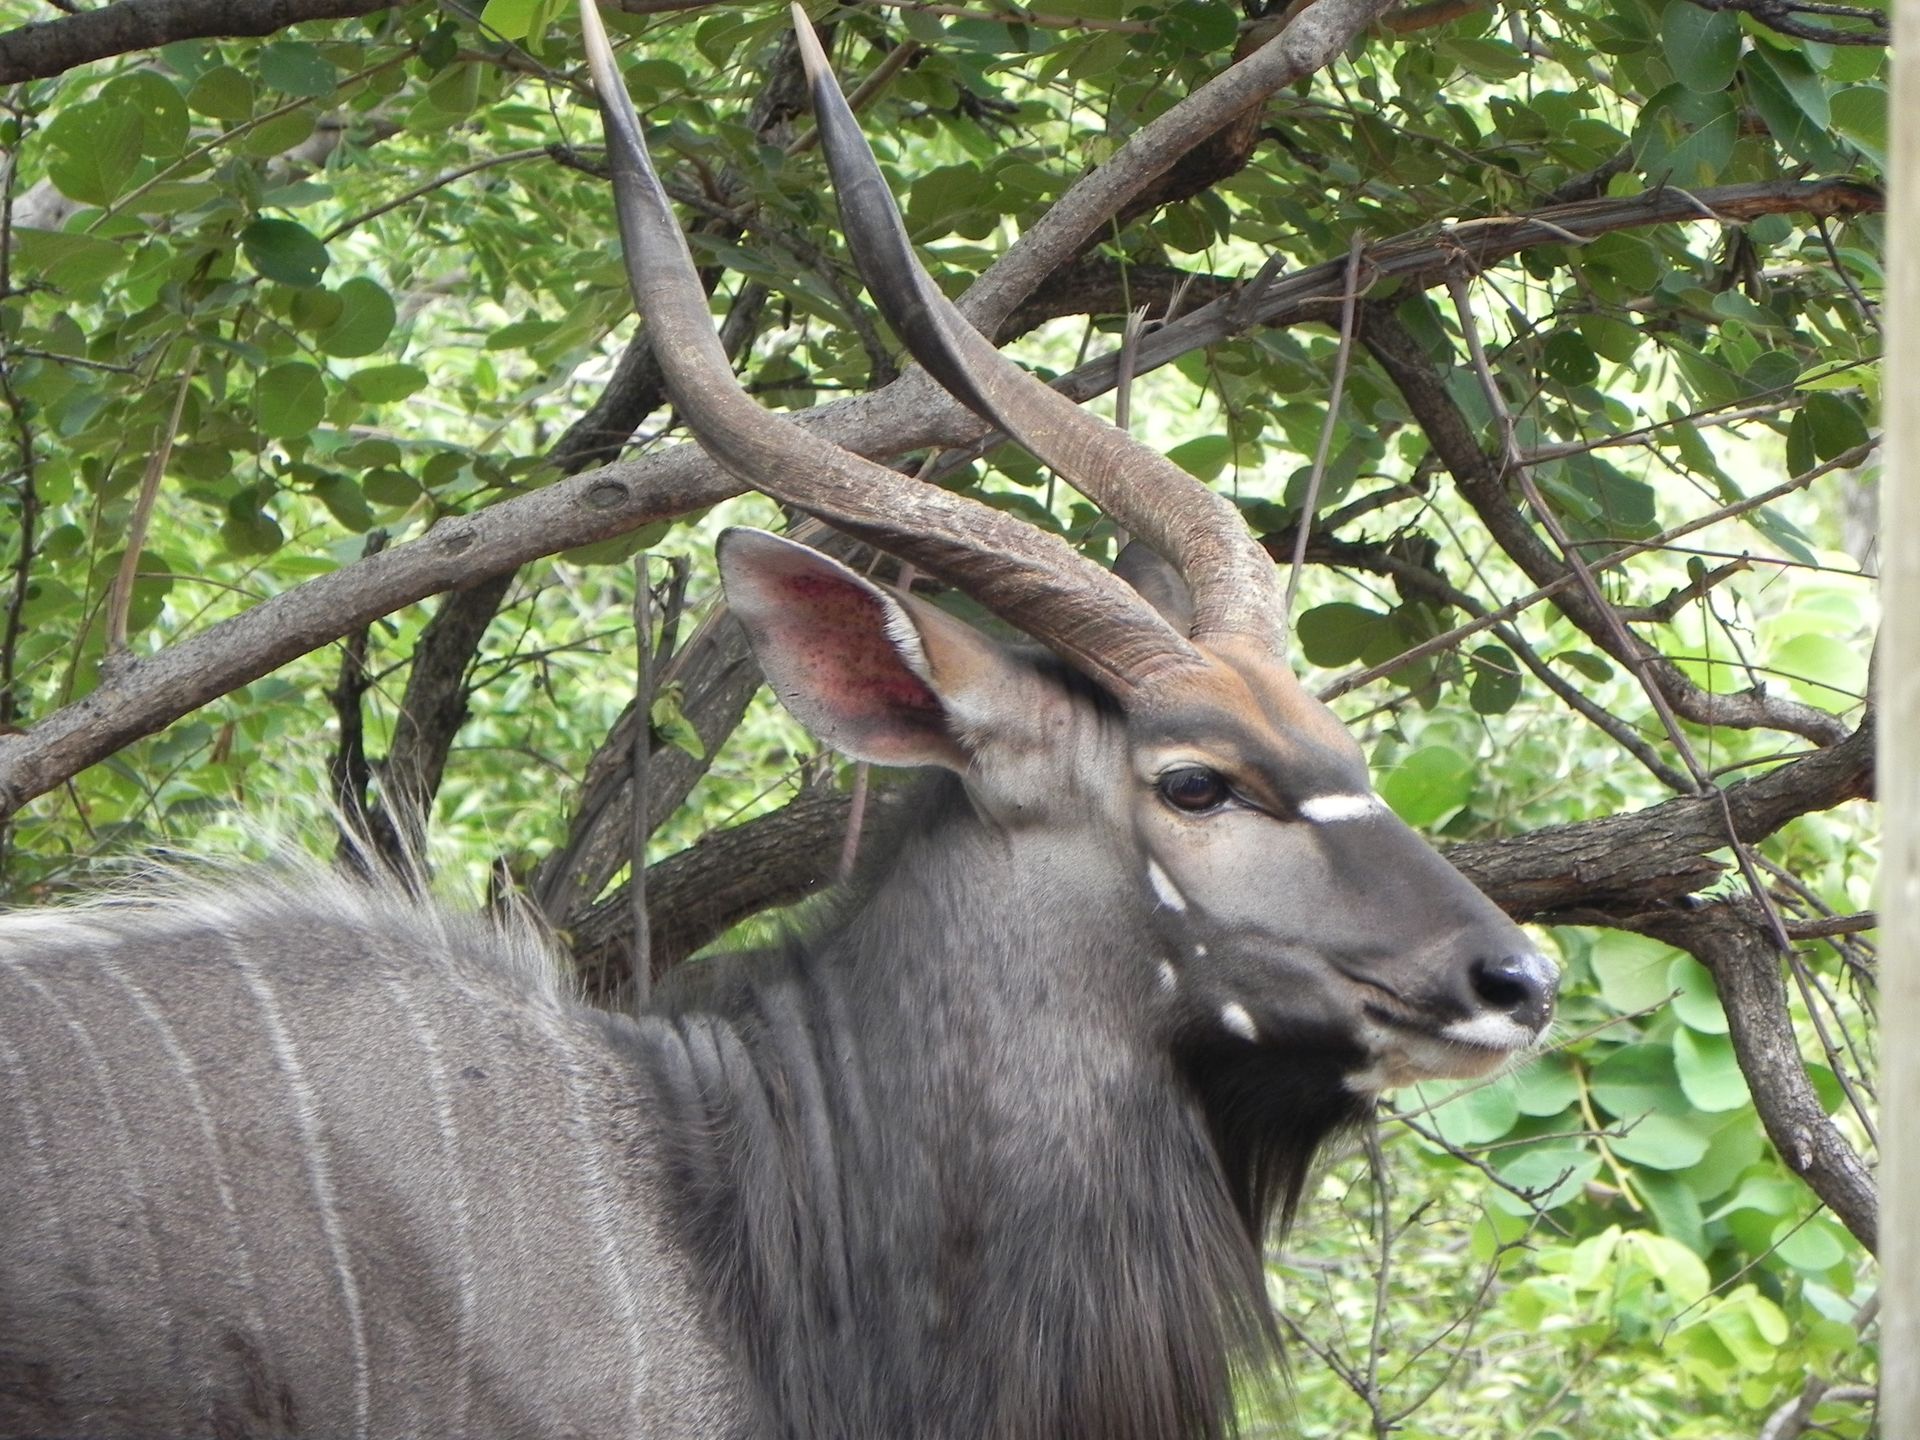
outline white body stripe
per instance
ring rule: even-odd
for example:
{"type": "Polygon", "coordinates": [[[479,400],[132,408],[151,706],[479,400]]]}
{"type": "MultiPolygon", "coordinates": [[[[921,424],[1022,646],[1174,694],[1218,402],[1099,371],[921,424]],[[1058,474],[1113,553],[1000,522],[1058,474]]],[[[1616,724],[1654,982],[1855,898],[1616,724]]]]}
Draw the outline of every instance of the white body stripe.
{"type": "Polygon", "coordinates": [[[276,1058],[286,1078],[321,1227],[331,1253],[348,1321],[353,1364],[354,1433],[358,1440],[367,1440],[370,1420],[371,1384],[368,1342],[360,1292],[352,1268],[334,1192],[331,1170],[320,1129],[317,1102],[270,984],[245,952],[244,940],[231,946],[236,969],[258,1004],[276,1058]]]}
{"type": "Polygon", "coordinates": [[[233,1253],[244,1296],[246,1321],[255,1337],[267,1334],[258,1301],[257,1279],[244,1235],[239,1210],[229,1179],[212,1108],[192,1062],[171,1026],[149,996],[106,954],[94,956],[99,968],[123,989],[158,1037],[186,1092],[208,1152],[212,1178],[221,1204],[223,1224],[233,1253]]]}
{"type": "Polygon", "coordinates": [[[407,1017],[426,1060],[426,1075],[443,1159],[451,1186],[448,1202],[453,1224],[452,1242],[456,1257],[458,1308],[454,1338],[454,1368],[457,1373],[455,1408],[446,1426],[447,1434],[466,1434],[473,1381],[473,1339],[477,1310],[474,1261],[471,1246],[467,1173],[460,1158],[457,1127],[442,1051],[431,1025],[409,987],[396,976],[386,976],[384,982],[407,1017]]]}

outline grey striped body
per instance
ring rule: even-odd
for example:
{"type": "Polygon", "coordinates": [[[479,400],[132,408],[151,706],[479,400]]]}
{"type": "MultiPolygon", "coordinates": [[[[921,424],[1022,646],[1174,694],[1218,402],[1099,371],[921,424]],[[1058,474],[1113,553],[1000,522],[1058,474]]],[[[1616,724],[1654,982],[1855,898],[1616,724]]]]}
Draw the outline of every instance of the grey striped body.
{"type": "Polygon", "coordinates": [[[723,1435],[743,1431],[744,1403],[686,1261],[666,1235],[650,1158],[658,1146],[633,1057],[672,1037],[570,1003],[539,956],[475,923],[315,877],[301,894],[242,886],[161,904],[0,918],[0,1435],[723,1435]]]}

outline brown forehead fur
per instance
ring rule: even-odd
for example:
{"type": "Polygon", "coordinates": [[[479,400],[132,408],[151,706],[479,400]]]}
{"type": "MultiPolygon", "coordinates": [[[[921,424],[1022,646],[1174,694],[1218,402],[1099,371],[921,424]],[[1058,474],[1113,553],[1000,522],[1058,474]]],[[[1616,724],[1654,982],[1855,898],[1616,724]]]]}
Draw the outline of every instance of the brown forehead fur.
{"type": "Polygon", "coordinates": [[[1347,729],[1265,646],[1249,638],[1222,636],[1195,643],[1207,661],[1167,680],[1128,708],[1137,734],[1152,742],[1189,745],[1245,782],[1260,774],[1282,782],[1294,802],[1317,794],[1363,792],[1367,787],[1364,759],[1347,729]]]}

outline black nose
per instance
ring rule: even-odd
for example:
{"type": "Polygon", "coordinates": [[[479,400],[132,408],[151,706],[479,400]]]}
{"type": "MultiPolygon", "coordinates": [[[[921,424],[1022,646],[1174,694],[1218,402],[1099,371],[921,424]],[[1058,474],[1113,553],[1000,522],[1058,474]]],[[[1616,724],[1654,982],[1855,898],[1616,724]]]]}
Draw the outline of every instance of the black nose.
{"type": "Polygon", "coordinates": [[[1542,1030],[1550,1019],[1559,981],[1558,969],[1545,956],[1529,951],[1493,959],[1481,958],[1473,962],[1471,980],[1475,996],[1491,1009],[1504,1013],[1516,1022],[1536,1032],[1542,1030]]]}

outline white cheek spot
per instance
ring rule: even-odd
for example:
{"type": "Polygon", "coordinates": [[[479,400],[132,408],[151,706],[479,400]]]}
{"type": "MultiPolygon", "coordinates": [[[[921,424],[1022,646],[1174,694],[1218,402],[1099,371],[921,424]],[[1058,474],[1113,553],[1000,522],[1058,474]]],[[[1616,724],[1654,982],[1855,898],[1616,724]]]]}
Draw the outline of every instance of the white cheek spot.
{"type": "Polygon", "coordinates": [[[1385,807],[1377,797],[1370,794],[1335,794],[1314,797],[1299,803],[1297,811],[1300,818],[1314,824],[1324,824],[1365,818],[1382,812],[1385,807]]]}
{"type": "Polygon", "coordinates": [[[1159,966],[1157,974],[1159,988],[1164,992],[1170,994],[1177,990],[1178,976],[1173,964],[1163,961],[1159,966]]]}
{"type": "Polygon", "coordinates": [[[1198,960],[1206,958],[1209,952],[1206,944],[1195,944],[1193,952],[1194,959],[1198,960]]]}
{"type": "Polygon", "coordinates": [[[1233,1034],[1249,1041],[1258,1040],[1258,1030],[1249,1012],[1237,1002],[1225,1004],[1219,1013],[1219,1019],[1224,1028],[1233,1034]]]}
{"type": "Polygon", "coordinates": [[[1148,859],[1147,874],[1151,888],[1161,904],[1176,912],[1184,912],[1187,908],[1187,901],[1156,861],[1148,859]]]}

